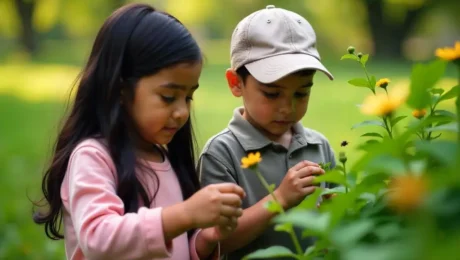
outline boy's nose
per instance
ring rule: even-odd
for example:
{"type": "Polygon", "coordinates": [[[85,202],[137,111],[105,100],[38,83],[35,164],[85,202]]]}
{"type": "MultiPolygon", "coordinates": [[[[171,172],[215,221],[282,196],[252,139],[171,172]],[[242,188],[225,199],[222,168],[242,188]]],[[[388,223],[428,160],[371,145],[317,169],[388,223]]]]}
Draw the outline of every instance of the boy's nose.
{"type": "Polygon", "coordinates": [[[295,105],[295,100],[291,99],[285,99],[281,106],[280,111],[281,113],[286,114],[290,114],[294,112],[295,112],[295,108],[296,104],[295,105]]]}

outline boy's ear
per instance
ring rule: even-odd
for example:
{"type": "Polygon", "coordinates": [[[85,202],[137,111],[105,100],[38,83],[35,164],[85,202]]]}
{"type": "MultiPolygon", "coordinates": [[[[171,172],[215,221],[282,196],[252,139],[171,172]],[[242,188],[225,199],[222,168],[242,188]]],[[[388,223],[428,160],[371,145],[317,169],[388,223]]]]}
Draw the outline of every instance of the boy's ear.
{"type": "Polygon", "coordinates": [[[243,85],[235,70],[231,69],[227,69],[226,73],[226,77],[230,90],[235,97],[241,97],[242,95],[242,89],[243,85]]]}

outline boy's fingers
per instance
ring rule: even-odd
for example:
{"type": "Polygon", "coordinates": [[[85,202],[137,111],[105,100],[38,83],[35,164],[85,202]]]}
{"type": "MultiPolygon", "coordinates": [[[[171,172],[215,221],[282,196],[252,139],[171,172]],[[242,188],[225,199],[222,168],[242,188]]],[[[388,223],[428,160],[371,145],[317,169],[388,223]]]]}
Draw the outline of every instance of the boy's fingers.
{"type": "Polygon", "coordinates": [[[298,171],[303,168],[310,166],[314,166],[318,167],[320,166],[316,163],[306,160],[303,160],[305,161],[302,161],[298,163],[291,168],[291,170],[298,171]]]}
{"type": "Polygon", "coordinates": [[[299,178],[302,178],[313,175],[317,175],[324,174],[324,170],[319,167],[315,166],[308,166],[306,167],[301,169],[296,173],[299,178]]]}

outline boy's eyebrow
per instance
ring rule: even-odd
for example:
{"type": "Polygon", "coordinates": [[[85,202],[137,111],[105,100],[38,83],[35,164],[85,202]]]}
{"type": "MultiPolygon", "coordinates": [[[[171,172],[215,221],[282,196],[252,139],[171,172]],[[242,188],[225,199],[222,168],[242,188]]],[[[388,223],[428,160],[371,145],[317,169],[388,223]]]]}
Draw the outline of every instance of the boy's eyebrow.
{"type": "MultiPolygon", "coordinates": [[[[278,85],[273,83],[268,83],[270,84],[263,84],[266,86],[270,88],[284,88],[278,85]]],[[[306,88],[311,87],[313,86],[313,82],[308,82],[310,83],[307,83],[301,86],[300,88],[306,88]]]]}
{"type": "MultiPolygon", "coordinates": [[[[164,83],[166,84],[161,84],[160,87],[167,88],[182,90],[186,90],[187,88],[186,86],[173,83],[164,83]]],[[[195,90],[198,89],[199,85],[199,84],[196,85],[191,88],[191,90],[195,90]]]]}

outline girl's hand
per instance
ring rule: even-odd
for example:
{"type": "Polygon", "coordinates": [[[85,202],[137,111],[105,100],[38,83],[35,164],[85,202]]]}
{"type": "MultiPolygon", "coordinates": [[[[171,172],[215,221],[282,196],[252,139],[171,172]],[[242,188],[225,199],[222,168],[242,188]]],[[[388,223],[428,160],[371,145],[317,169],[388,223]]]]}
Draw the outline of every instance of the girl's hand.
{"type": "Polygon", "coordinates": [[[231,222],[230,224],[225,226],[219,225],[213,227],[207,228],[201,231],[201,235],[203,239],[209,243],[216,243],[220,241],[224,240],[233,233],[237,226],[238,221],[237,218],[232,218],[231,222]]]}
{"type": "Polygon", "coordinates": [[[225,228],[235,226],[236,219],[242,215],[243,210],[241,209],[242,199],[245,195],[244,190],[240,187],[232,183],[223,183],[219,184],[214,184],[204,187],[183,203],[185,212],[189,217],[193,228],[206,228],[214,226],[222,226],[222,228],[218,228],[215,233],[215,237],[220,237],[221,232],[225,234],[225,228]]]}

